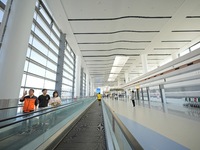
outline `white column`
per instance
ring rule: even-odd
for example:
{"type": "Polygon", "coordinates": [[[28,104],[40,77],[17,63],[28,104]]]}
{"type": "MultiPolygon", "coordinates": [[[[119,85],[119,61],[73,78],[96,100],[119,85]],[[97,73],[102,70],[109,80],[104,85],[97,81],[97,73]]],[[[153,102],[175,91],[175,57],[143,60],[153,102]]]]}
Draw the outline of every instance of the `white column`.
{"type": "Polygon", "coordinates": [[[22,78],[27,49],[28,48],[28,44],[33,18],[35,7],[36,0],[14,0],[12,4],[11,9],[4,36],[2,46],[0,52],[0,83],[1,81],[0,88],[0,99],[15,99],[19,97],[19,93],[21,85],[22,78]]]}
{"type": "Polygon", "coordinates": [[[94,96],[94,92],[95,88],[94,90],[94,84],[92,80],[91,85],[91,96],[94,96]]]}
{"type": "Polygon", "coordinates": [[[87,96],[91,95],[88,93],[90,92],[89,89],[89,73],[87,71],[86,78],[86,96],[87,96]]]}
{"type": "Polygon", "coordinates": [[[148,65],[147,58],[147,54],[141,54],[141,59],[142,63],[143,71],[144,74],[148,72],[148,65]]]}
{"type": "Polygon", "coordinates": [[[126,71],[125,76],[125,83],[128,83],[129,81],[129,75],[126,71]]]}
{"type": "Polygon", "coordinates": [[[75,88],[76,86],[75,91],[75,97],[80,97],[80,83],[81,69],[81,56],[78,56],[77,54],[76,59],[76,66],[75,81],[75,88]]]}

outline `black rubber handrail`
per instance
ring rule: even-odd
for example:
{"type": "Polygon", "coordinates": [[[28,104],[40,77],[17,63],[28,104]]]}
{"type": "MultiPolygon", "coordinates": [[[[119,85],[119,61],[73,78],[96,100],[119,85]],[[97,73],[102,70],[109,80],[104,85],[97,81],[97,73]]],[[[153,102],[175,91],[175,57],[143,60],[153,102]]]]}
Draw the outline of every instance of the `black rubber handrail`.
{"type": "MultiPolygon", "coordinates": [[[[17,106],[8,107],[0,108],[0,110],[11,109],[20,107],[24,107],[23,106],[22,104],[18,104],[17,106]]],[[[65,99],[61,101],[71,100],[72,99],[65,99]]],[[[15,100],[20,100],[20,98],[16,98],[18,99],[12,99],[15,100]]]]}
{"type": "Polygon", "coordinates": [[[19,106],[14,106],[10,107],[0,108],[0,111],[3,110],[7,109],[11,109],[20,107],[24,107],[21,105],[17,105],[19,106]]]}
{"type": "Polygon", "coordinates": [[[104,103],[105,105],[108,109],[112,116],[112,117],[116,122],[123,133],[123,134],[128,142],[131,148],[134,149],[139,150],[143,150],[143,149],[142,147],[132,134],[130,132],[123,123],[117,116],[114,112],[115,111],[111,111],[111,108],[107,105],[104,103]]]}
{"type": "MultiPolygon", "coordinates": [[[[9,123],[5,125],[0,126],[0,129],[7,127],[20,122],[31,119],[36,117],[41,116],[48,113],[59,110],[65,108],[69,106],[75,105],[75,104],[83,102],[85,100],[80,100],[82,101],[78,101],[74,102],[59,106],[55,108],[50,108],[51,110],[50,109],[49,111],[38,114],[31,116],[28,115],[33,114],[34,114],[33,112],[27,113],[29,114],[22,115],[15,117],[14,117],[3,119],[5,121],[12,119],[15,119],[19,117],[25,116],[29,116],[28,117],[20,119],[20,120],[9,123]]],[[[44,111],[44,109],[43,110],[37,111],[37,112],[44,111]]],[[[45,109],[45,110],[49,110],[48,109],[45,109]]],[[[35,112],[36,114],[36,110],[35,112]]]]}
{"type": "MultiPolygon", "coordinates": [[[[0,122],[7,121],[13,119],[14,119],[25,116],[30,116],[28,115],[32,114],[44,111],[52,109],[56,109],[51,107],[46,107],[48,108],[45,108],[38,110],[26,113],[25,113],[15,116],[3,119],[0,120],[0,122]]],[[[61,107],[61,108],[66,105],[68,106],[69,104],[76,103],[84,100],[79,100],[81,101],[74,101],[70,103],[63,104],[57,107],[55,108],[57,108],[61,107]]]]}

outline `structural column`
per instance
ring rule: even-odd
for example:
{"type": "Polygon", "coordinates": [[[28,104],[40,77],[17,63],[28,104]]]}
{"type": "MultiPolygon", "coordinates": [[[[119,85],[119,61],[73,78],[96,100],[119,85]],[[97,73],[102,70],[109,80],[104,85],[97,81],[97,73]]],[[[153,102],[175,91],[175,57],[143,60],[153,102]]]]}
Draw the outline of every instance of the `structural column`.
{"type": "Polygon", "coordinates": [[[60,96],[61,94],[62,89],[62,85],[63,69],[64,59],[65,53],[65,49],[66,47],[65,42],[66,34],[61,33],[60,40],[59,50],[59,54],[57,68],[56,84],[56,89],[58,92],[60,96]]]}
{"type": "Polygon", "coordinates": [[[141,54],[141,59],[143,71],[144,74],[148,72],[148,65],[147,58],[147,54],[141,54]]]}
{"type": "Polygon", "coordinates": [[[80,82],[81,72],[81,56],[78,56],[77,54],[76,59],[76,71],[75,80],[76,78],[75,83],[75,97],[80,97],[80,84],[81,80],[80,82]]]}
{"type": "Polygon", "coordinates": [[[0,99],[15,99],[19,97],[19,93],[21,85],[22,78],[23,72],[26,56],[31,29],[33,18],[35,7],[36,0],[28,0],[30,1],[24,0],[13,0],[11,7],[11,9],[6,27],[5,32],[2,43],[2,46],[0,50],[0,83],[1,81],[0,88],[0,99]]]}
{"type": "Polygon", "coordinates": [[[90,87],[89,82],[89,73],[87,71],[86,76],[86,96],[87,96],[91,95],[88,93],[90,93],[89,89],[90,89],[89,85],[90,87]]]}

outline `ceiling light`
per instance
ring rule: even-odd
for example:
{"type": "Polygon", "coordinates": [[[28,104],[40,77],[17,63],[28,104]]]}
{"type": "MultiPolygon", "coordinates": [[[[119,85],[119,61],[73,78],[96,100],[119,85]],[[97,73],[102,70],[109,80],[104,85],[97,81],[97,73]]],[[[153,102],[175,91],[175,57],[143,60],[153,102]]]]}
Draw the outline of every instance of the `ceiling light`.
{"type": "Polygon", "coordinates": [[[113,66],[124,66],[127,61],[129,58],[128,56],[116,56],[114,61],[113,66]]]}
{"type": "Polygon", "coordinates": [[[195,45],[190,48],[192,52],[193,51],[197,49],[200,48],[200,43],[199,43],[195,45]]]}
{"type": "Polygon", "coordinates": [[[115,81],[115,79],[111,78],[109,78],[108,81],[115,81]]]}
{"type": "Polygon", "coordinates": [[[120,72],[122,68],[123,67],[112,67],[110,74],[111,73],[120,73],[120,72]]]}
{"type": "Polygon", "coordinates": [[[111,74],[110,73],[109,78],[115,78],[119,75],[117,74],[111,74]]]}

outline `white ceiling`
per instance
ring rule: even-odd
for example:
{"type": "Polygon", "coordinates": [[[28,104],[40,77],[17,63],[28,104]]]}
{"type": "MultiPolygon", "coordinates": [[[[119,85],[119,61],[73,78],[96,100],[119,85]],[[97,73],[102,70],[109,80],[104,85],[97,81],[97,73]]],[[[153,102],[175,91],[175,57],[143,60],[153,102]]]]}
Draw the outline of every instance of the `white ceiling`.
{"type": "Polygon", "coordinates": [[[107,81],[115,56],[119,54],[129,56],[129,58],[118,77],[124,83],[125,73],[129,73],[130,78],[136,77],[142,74],[143,70],[141,62],[140,54],[148,54],[148,66],[150,69],[156,67],[172,54],[180,50],[184,47],[192,44],[197,37],[200,37],[200,0],[85,0],[81,1],[73,0],[45,0],[54,17],[62,31],[67,34],[67,39],[76,54],[81,55],[90,74],[91,78],[95,83],[95,87],[105,85],[117,85],[119,81],[111,82],[107,81]]]}

